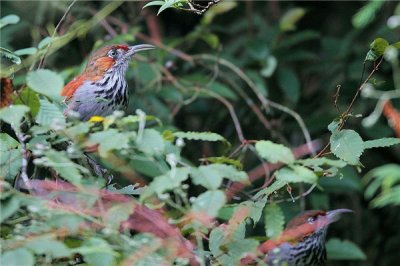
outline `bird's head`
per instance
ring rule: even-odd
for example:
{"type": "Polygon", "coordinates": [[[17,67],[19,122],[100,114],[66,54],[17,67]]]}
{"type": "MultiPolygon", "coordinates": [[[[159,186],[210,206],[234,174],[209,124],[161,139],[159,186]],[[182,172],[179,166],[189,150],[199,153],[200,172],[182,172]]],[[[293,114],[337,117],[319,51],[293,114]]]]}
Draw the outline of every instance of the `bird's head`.
{"type": "Polygon", "coordinates": [[[153,45],[143,44],[131,46],[121,44],[117,45],[106,46],[101,48],[94,52],[89,60],[85,70],[85,73],[89,71],[93,73],[100,72],[105,72],[109,70],[123,70],[124,73],[126,70],[130,60],[137,52],[153,49],[155,48],[153,45]]]}
{"type": "Polygon", "coordinates": [[[329,211],[315,210],[310,210],[303,213],[293,218],[286,226],[286,230],[291,229],[295,229],[301,226],[307,225],[311,225],[310,228],[314,228],[316,230],[327,227],[330,224],[336,221],[340,218],[341,214],[344,213],[353,212],[352,210],[346,209],[337,209],[329,211]]]}

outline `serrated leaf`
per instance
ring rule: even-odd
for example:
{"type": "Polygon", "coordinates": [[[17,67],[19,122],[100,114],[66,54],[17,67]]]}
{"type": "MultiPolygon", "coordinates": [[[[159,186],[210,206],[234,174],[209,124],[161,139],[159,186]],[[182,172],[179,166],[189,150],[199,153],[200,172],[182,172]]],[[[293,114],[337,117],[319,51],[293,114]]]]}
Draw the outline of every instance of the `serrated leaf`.
{"type": "Polygon", "coordinates": [[[39,100],[40,104],[39,112],[38,113],[36,118],[36,122],[41,125],[44,126],[49,127],[54,124],[57,123],[62,124],[60,125],[65,125],[66,121],[65,122],[65,117],[62,112],[55,103],[51,103],[46,99],[44,98],[39,100]]]}
{"type": "Polygon", "coordinates": [[[280,180],[277,180],[269,186],[263,189],[256,193],[257,194],[253,197],[256,198],[256,199],[262,196],[263,196],[267,197],[273,193],[286,185],[287,183],[280,180]]]}
{"type": "Polygon", "coordinates": [[[36,92],[28,88],[24,88],[21,93],[19,93],[18,97],[13,97],[13,103],[19,105],[19,104],[28,106],[33,117],[35,117],[38,113],[40,106],[39,98],[36,92]]]}
{"type": "Polygon", "coordinates": [[[202,158],[201,161],[204,161],[219,164],[226,164],[234,166],[238,169],[241,170],[243,169],[243,167],[242,163],[238,160],[233,159],[226,157],[205,157],[207,158],[202,158]]]}
{"type": "Polygon", "coordinates": [[[129,202],[127,203],[123,203],[117,204],[113,206],[107,210],[103,217],[104,223],[110,228],[117,230],[121,227],[121,222],[126,221],[129,217],[134,211],[134,206],[129,202]]]}
{"type": "Polygon", "coordinates": [[[220,135],[216,133],[210,132],[177,132],[173,133],[175,137],[180,138],[191,140],[211,141],[221,141],[226,142],[226,139],[220,135]]]}
{"type": "Polygon", "coordinates": [[[248,205],[250,208],[250,218],[253,220],[254,226],[257,224],[260,219],[266,203],[267,203],[267,197],[263,197],[262,199],[257,200],[254,202],[250,201],[249,204],[245,204],[248,205]]]}
{"type": "Polygon", "coordinates": [[[74,184],[80,184],[82,176],[78,168],[82,171],[88,171],[84,168],[71,161],[67,156],[66,156],[64,152],[51,150],[45,152],[45,156],[46,160],[42,164],[46,166],[51,167],[62,177],[74,184]]]}
{"type": "Polygon", "coordinates": [[[276,163],[280,162],[288,164],[294,162],[295,159],[293,154],[291,150],[285,146],[281,144],[277,144],[270,141],[261,140],[256,143],[255,147],[259,155],[263,158],[269,162],[274,163],[276,163]]]}
{"type": "Polygon", "coordinates": [[[18,16],[14,14],[10,14],[5,16],[0,19],[0,29],[6,26],[6,25],[15,24],[19,22],[20,20],[19,16],[18,16]]]}
{"type": "Polygon", "coordinates": [[[347,164],[347,163],[341,160],[334,160],[322,157],[323,158],[314,158],[310,159],[298,160],[297,162],[305,166],[313,166],[313,167],[326,165],[329,166],[337,167],[341,168],[346,166],[347,164]]]}
{"type": "Polygon", "coordinates": [[[53,100],[57,101],[61,101],[61,97],[60,93],[64,85],[64,81],[62,77],[56,73],[52,71],[45,69],[40,69],[35,71],[29,72],[26,79],[27,80],[27,84],[30,88],[39,93],[48,97],[53,100]]]}
{"type": "Polygon", "coordinates": [[[224,205],[226,201],[226,197],[224,192],[220,190],[210,190],[201,194],[193,201],[192,210],[195,212],[204,213],[211,217],[212,218],[217,216],[218,212],[223,205],[224,207],[224,205]]]}
{"type": "Polygon", "coordinates": [[[20,170],[22,165],[22,157],[20,149],[19,151],[20,144],[15,139],[11,138],[8,134],[4,133],[0,133],[0,154],[1,152],[0,161],[0,176],[5,178],[7,180],[13,180],[20,170]]]}
{"type": "Polygon", "coordinates": [[[89,142],[96,144],[99,144],[98,152],[101,157],[106,158],[108,155],[108,153],[114,150],[119,150],[128,147],[128,141],[129,141],[128,137],[124,134],[118,131],[117,129],[112,128],[101,132],[92,133],[89,138],[89,142]]]}
{"type": "Polygon", "coordinates": [[[20,265],[27,266],[31,266],[35,265],[35,260],[33,254],[28,250],[24,248],[18,248],[13,250],[4,252],[1,257],[2,266],[15,266],[20,265]]]}
{"type": "Polygon", "coordinates": [[[165,174],[154,178],[154,179],[150,184],[150,189],[157,193],[159,195],[167,191],[169,191],[179,187],[183,181],[185,181],[188,177],[190,169],[188,167],[185,167],[181,168],[176,168],[175,170],[171,170],[169,171],[165,174]]]}
{"type": "Polygon", "coordinates": [[[146,188],[144,187],[139,187],[138,188],[139,184],[131,185],[133,184],[124,187],[120,189],[116,188],[115,188],[114,184],[107,186],[107,190],[111,192],[120,194],[129,195],[140,195],[143,191],[146,188]]]}
{"type": "Polygon", "coordinates": [[[359,247],[355,244],[347,240],[341,240],[336,238],[332,238],[327,241],[326,246],[327,252],[327,256],[329,260],[366,260],[366,256],[359,247]]]}
{"type": "Polygon", "coordinates": [[[328,126],[328,130],[332,133],[335,133],[333,132],[337,131],[338,128],[341,122],[341,120],[340,119],[336,119],[332,121],[328,126]]]}
{"type": "Polygon", "coordinates": [[[286,167],[282,168],[275,172],[276,178],[281,181],[287,183],[298,183],[302,182],[306,183],[315,184],[317,181],[317,175],[312,171],[305,167],[295,165],[297,166],[291,166],[290,168],[286,167]]]}
{"type": "Polygon", "coordinates": [[[275,238],[279,236],[282,232],[284,227],[285,222],[283,213],[280,207],[276,204],[270,204],[266,206],[264,219],[266,235],[270,238],[275,238]]]}
{"type": "Polygon", "coordinates": [[[192,168],[191,173],[193,183],[197,185],[201,185],[209,189],[215,189],[219,188],[222,182],[223,178],[226,178],[233,181],[240,182],[247,182],[247,175],[244,171],[239,171],[235,168],[233,166],[221,164],[210,164],[212,165],[201,166],[197,168],[192,168]]]}
{"type": "Polygon", "coordinates": [[[26,113],[29,112],[29,107],[28,107],[24,105],[11,105],[0,110],[0,120],[2,120],[5,122],[10,124],[14,130],[18,130],[19,131],[20,124],[26,113]]]}
{"type": "Polygon", "coordinates": [[[114,251],[112,247],[108,243],[108,242],[100,238],[91,237],[87,240],[78,248],[72,249],[76,253],[82,254],[85,260],[89,265],[104,266],[110,266],[115,265],[115,260],[118,253],[114,251]]]}
{"type": "Polygon", "coordinates": [[[380,139],[379,139],[367,141],[364,142],[364,149],[368,149],[382,147],[387,147],[395,145],[400,144],[400,138],[382,138],[380,139]]]}
{"type": "Polygon", "coordinates": [[[338,132],[334,132],[331,136],[330,141],[331,150],[333,154],[344,161],[348,162],[350,164],[354,165],[359,164],[360,157],[364,150],[364,143],[362,139],[358,133],[353,130],[342,130],[338,132]]]}
{"type": "Polygon", "coordinates": [[[136,139],[136,142],[138,149],[147,154],[152,155],[158,155],[163,153],[165,149],[165,142],[162,135],[157,131],[153,129],[145,129],[141,137],[136,139]]]}

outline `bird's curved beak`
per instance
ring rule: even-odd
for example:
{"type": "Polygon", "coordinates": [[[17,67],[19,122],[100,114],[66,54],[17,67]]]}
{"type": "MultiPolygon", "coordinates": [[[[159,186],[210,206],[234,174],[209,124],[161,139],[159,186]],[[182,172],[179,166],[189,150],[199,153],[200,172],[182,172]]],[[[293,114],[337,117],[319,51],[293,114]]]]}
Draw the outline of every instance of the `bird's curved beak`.
{"type": "Polygon", "coordinates": [[[142,44],[138,45],[130,46],[128,50],[125,55],[125,57],[129,57],[133,55],[137,52],[148,50],[155,49],[156,47],[152,45],[148,44],[142,44]]]}
{"type": "Polygon", "coordinates": [[[328,218],[329,223],[331,223],[335,222],[340,219],[341,214],[344,213],[350,213],[355,212],[349,209],[337,209],[335,210],[329,211],[326,213],[326,217],[328,218]]]}

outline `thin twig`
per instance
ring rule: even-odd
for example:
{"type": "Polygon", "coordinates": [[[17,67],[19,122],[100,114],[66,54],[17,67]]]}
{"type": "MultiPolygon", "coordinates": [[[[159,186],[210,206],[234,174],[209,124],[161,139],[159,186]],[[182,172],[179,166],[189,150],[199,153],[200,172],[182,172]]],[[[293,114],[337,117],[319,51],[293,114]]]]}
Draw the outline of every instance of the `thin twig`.
{"type": "Polygon", "coordinates": [[[51,37],[51,41],[49,43],[46,48],[46,50],[41,59],[39,63],[38,68],[39,69],[43,67],[45,62],[45,59],[52,44],[55,36],[58,32],[62,24],[65,20],[68,14],[77,0],[73,0],[67,9],[58,23],[51,37]]]}

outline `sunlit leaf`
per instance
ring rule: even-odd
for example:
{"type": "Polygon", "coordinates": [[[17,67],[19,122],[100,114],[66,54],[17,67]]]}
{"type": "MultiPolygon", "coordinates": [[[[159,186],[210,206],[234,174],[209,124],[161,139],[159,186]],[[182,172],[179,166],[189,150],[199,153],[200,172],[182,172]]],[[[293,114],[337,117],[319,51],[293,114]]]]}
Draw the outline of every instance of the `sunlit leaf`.
{"type": "Polygon", "coordinates": [[[261,157],[272,163],[282,162],[287,164],[292,163],[295,159],[293,154],[291,150],[283,145],[274,143],[270,141],[266,141],[262,140],[263,141],[258,141],[255,146],[257,151],[261,157]]]}
{"type": "Polygon", "coordinates": [[[279,236],[282,232],[284,227],[284,221],[285,223],[284,216],[282,210],[278,205],[274,204],[271,203],[266,206],[265,211],[264,222],[265,226],[266,234],[269,238],[275,238],[279,236]]]}
{"type": "Polygon", "coordinates": [[[360,157],[364,150],[364,143],[362,139],[358,133],[353,130],[342,130],[338,132],[334,132],[331,136],[330,143],[332,153],[342,160],[347,162],[353,165],[359,164],[360,157]]]}

